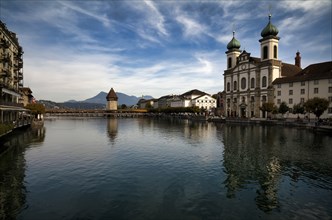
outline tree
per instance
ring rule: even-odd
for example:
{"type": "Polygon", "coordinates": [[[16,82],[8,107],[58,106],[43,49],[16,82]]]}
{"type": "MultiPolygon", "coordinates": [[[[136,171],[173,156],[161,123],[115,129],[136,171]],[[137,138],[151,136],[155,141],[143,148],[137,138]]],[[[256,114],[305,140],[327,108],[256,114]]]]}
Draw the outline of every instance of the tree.
{"type": "Polygon", "coordinates": [[[304,114],[305,113],[305,109],[303,104],[301,103],[297,104],[296,103],[293,107],[293,114],[298,114],[299,115],[300,114],[304,114]]]}
{"type": "Polygon", "coordinates": [[[290,110],[289,109],[289,108],[285,102],[282,102],[279,107],[278,112],[282,114],[283,115],[290,110]]]}
{"type": "Polygon", "coordinates": [[[45,112],[45,106],[42,104],[38,103],[34,103],[32,104],[28,104],[25,108],[30,110],[32,114],[36,115],[39,114],[44,114],[45,112]]]}
{"type": "Polygon", "coordinates": [[[126,104],[122,104],[121,107],[121,109],[126,109],[127,108],[126,104]]]}
{"type": "Polygon", "coordinates": [[[315,97],[311,99],[308,99],[304,104],[304,106],[305,110],[311,113],[314,113],[318,120],[323,113],[327,109],[329,105],[329,101],[327,99],[315,97]]]}
{"type": "Polygon", "coordinates": [[[275,107],[274,103],[270,102],[266,102],[264,103],[263,103],[261,107],[260,108],[260,109],[263,113],[268,112],[268,113],[272,112],[275,108],[275,107]]]}

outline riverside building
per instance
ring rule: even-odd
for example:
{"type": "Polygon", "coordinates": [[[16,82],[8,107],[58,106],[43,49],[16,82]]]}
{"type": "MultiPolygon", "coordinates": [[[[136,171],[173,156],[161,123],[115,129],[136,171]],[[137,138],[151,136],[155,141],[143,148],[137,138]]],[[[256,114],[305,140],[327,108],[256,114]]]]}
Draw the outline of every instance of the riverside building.
{"type": "Polygon", "coordinates": [[[18,39],[15,33],[10,31],[2,21],[0,21],[0,124],[14,123],[20,119],[20,118],[25,117],[25,113],[28,109],[23,108],[24,106],[21,99],[21,90],[23,87],[23,61],[22,57],[23,53],[23,50],[18,41],[18,39]]]}
{"type": "MultiPolygon", "coordinates": [[[[261,52],[260,57],[252,57],[249,52],[240,50],[241,44],[235,37],[235,32],[233,32],[233,37],[227,46],[226,57],[227,55],[227,68],[224,72],[224,112],[227,117],[235,117],[266,118],[268,113],[260,111],[260,107],[266,102],[273,103],[278,107],[285,100],[291,109],[294,104],[305,101],[316,96],[332,99],[328,95],[332,96],[332,89],[328,85],[331,80],[331,61],[324,64],[314,64],[302,70],[300,52],[296,53],[295,64],[291,64],[283,62],[279,59],[279,44],[278,29],[271,23],[271,16],[270,14],[268,23],[261,32],[260,47],[261,52]],[[293,90],[288,87],[296,81],[300,84],[306,84],[307,86],[323,79],[320,86],[325,87],[320,89],[316,86],[306,92],[307,96],[305,97],[301,95],[302,90],[301,85],[293,90]],[[298,77],[294,78],[294,76],[306,75],[307,70],[311,77],[298,77]],[[302,81],[308,80],[307,84],[302,81]],[[320,90],[323,92],[319,95],[320,90]]],[[[330,107],[328,111],[332,111],[330,107]]]]}

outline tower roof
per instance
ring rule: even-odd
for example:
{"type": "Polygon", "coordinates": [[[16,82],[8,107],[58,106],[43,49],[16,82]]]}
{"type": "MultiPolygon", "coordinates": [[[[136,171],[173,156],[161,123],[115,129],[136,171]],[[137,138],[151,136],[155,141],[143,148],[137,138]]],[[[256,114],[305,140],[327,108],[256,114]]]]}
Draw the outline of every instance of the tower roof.
{"type": "Polygon", "coordinates": [[[117,101],[118,99],[118,98],[113,88],[111,88],[107,96],[106,97],[107,101],[117,101]]]}
{"type": "Polygon", "coordinates": [[[227,44],[227,49],[230,50],[235,49],[239,49],[241,46],[240,42],[236,39],[234,35],[235,35],[235,33],[233,30],[233,37],[231,41],[227,44]]]}
{"type": "Polygon", "coordinates": [[[271,22],[271,13],[269,16],[269,21],[265,28],[262,30],[261,35],[264,39],[264,37],[273,36],[278,36],[276,35],[280,32],[279,31],[271,22]]]}

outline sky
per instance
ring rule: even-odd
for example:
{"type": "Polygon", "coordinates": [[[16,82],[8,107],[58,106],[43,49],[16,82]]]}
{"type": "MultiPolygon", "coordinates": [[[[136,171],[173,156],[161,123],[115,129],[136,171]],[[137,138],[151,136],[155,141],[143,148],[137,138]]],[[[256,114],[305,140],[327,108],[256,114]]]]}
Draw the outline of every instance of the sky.
{"type": "Polygon", "coordinates": [[[211,0],[207,1],[189,0],[69,0],[65,1],[29,0],[0,0],[0,18],[11,32],[15,32],[24,51],[24,86],[32,89],[34,97],[38,100],[43,99],[61,102],[74,99],[79,101],[95,96],[101,91],[108,92],[112,86],[115,91],[137,96],[148,95],[158,98],[164,95],[181,94],[193,89],[198,89],[211,95],[224,90],[223,74],[226,67],[226,47],[235,30],[235,36],[241,43],[241,50],[245,50],[255,57],[260,57],[260,46],[261,32],[268,22],[268,14],[272,14],[271,22],[279,29],[279,58],[282,62],[294,64],[294,58],[297,51],[301,53],[303,68],[311,64],[332,60],[332,23],[332,0],[234,0],[211,0]]]}

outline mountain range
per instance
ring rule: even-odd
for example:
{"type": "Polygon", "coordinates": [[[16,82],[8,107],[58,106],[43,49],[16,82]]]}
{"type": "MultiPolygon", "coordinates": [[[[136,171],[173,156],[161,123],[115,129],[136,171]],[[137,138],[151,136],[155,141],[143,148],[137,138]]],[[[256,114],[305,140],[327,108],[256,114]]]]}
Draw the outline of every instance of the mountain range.
{"type": "MultiPolygon", "coordinates": [[[[95,96],[82,101],[70,100],[63,102],[59,103],[47,100],[39,100],[40,103],[44,104],[46,108],[60,108],[81,109],[104,109],[106,106],[106,97],[108,93],[101,91],[103,92],[101,92],[95,96]]],[[[118,97],[118,105],[123,105],[123,104],[129,107],[130,106],[137,104],[140,99],[153,99],[153,97],[151,96],[144,96],[140,97],[132,96],[119,92],[116,92],[116,93],[118,97]]]]}
{"type": "MultiPolygon", "coordinates": [[[[129,106],[137,104],[140,99],[153,99],[153,97],[151,96],[141,96],[143,97],[130,96],[126,94],[120,92],[116,92],[118,99],[118,105],[120,105],[124,104],[128,106],[129,106]]],[[[81,102],[91,103],[106,104],[106,97],[108,93],[102,91],[102,92],[91,98],[87,99],[81,102]]]]}

